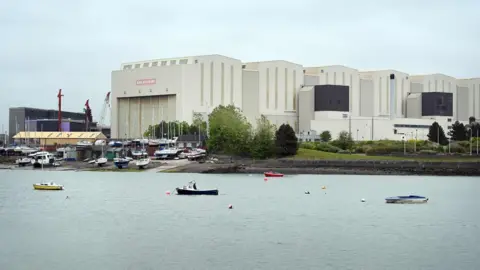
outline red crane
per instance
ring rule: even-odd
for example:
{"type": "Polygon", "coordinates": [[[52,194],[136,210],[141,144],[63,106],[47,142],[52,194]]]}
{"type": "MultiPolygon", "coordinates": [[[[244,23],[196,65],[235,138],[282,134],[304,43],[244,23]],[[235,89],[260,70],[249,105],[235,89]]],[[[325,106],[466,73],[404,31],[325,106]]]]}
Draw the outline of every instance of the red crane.
{"type": "Polygon", "coordinates": [[[62,111],[61,106],[62,102],[62,98],[64,95],[62,93],[62,89],[59,89],[58,96],[57,94],[58,102],[58,131],[61,132],[62,130],[61,123],[62,125],[62,111]]]}

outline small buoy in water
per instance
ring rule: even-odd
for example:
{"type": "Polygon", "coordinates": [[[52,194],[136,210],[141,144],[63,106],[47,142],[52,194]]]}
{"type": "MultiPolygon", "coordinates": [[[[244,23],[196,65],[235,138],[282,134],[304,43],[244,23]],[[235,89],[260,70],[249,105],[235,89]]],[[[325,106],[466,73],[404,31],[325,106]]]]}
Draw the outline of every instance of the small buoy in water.
{"type": "Polygon", "coordinates": [[[326,189],[326,187],[324,186],[322,186],[322,189],[326,189]]]}
{"type": "Polygon", "coordinates": [[[310,194],[310,192],[309,191],[305,191],[305,194],[310,194]]]}
{"type": "Polygon", "coordinates": [[[268,181],[268,178],[266,177],[265,176],[264,181],[268,181]]]}
{"type": "Polygon", "coordinates": [[[170,195],[172,193],[170,191],[166,191],[165,193],[166,195],[170,195]]]}
{"type": "Polygon", "coordinates": [[[231,204],[229,204],[228,207],[228,209],[233,209],[233,205],[231,204]]]}
{"type": "Polygon", "coordinates": [[[66,196],[66,199],[69,199],[69,196],[66,196]]]}
{"type": "Polygon", "coordinates": [[[361,200],[361,202],[365,202],[366,201],[363,197],[361,200]]]}

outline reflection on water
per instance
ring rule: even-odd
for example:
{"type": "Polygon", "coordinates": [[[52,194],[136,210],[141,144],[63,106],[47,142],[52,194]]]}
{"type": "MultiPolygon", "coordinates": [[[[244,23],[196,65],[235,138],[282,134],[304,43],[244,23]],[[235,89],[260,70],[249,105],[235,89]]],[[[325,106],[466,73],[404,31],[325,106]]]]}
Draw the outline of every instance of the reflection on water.
{"type": "Polygon", "coordinates": [[[301,175],[263,181],[262,175],[211,175],[181,174],[5,171],[0,178],[0,269],[116,269],[370,269],[480,269],[478,240],[480,235],[477,192],[480,188],[480,178],[444,177],[356,176],[301,175]],[[196,180],[199,189],[219,188],[221,195],[197,197],[166,195],[167,190],[174,191],[175,187],[182,186],[190,180],[196,180]],[[388,205],[383,202],[386,196],[416,194],[428,196],[431,201],[422,205],[388,205]],[[46,180],[65,185],[66,191],[54,192],[34,191],[31,183],[46,180]],[[234,209],[227,209],[230,203],[234,209]]]}

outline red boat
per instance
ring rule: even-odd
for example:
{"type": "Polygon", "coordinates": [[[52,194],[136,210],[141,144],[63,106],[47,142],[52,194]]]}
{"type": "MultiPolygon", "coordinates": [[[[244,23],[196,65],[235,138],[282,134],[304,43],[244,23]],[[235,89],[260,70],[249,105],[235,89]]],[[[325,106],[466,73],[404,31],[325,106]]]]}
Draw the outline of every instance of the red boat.
{"type": "Polygon", "coordinates": [[[267,177],[283,177],[284,175],[280,173],[276,173],[276,172],[271,171],[269,172],[264,172],[264,176],[267,177]]]}

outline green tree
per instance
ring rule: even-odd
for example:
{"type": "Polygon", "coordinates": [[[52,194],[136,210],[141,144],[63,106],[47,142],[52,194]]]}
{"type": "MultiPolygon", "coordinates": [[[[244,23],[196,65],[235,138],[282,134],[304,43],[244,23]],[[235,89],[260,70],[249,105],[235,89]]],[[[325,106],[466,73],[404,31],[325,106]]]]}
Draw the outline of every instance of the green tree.
{"type": "Polygon", "coordinates": [[[472,117],[469,117],[469,123],[471,126],[471,124],[476,122],[476,118],[474,116],[470,116],[472,117]]]}
{"type": "Polygon", "coordinates": [[[257,126],[252,140],[251,147],[251,157],[258,159],[263,159],[268,158],[274,156],[275,152],[275,126],[271,124],[269,120],[263,115],[257,121],[257,126]]]}
{"type": "Polygon", "coordinates": [[[232,105],[225,106],[221,105],[216,107],[209,116],[209,137],[207,141],[207,144],[209,151],[216,152],[220,152],[228,154],[241,155],[249,154],[249,144],[251,140],[252,128],[239,109],[232,105]]]}
{"type": "Polygon", "coordinates": [[[204,115],[203,114],[198,112],[194,112],[192,118],[192,123],[189,128],[189,134],[201,134],[206,135],[207,131],[206,119],[204,119],[204,115]]]}
{"type": "Polygon", "coordinates": [[[338,135],[337,139],[333,141],[332,142],[331,144],[339,148],[345,150],[349,150],[353,148],[354,142],[352,137],[350,133],[346,131],[341,131],[338,135]]]}
{"type": "Polygon", "coordinates": [[[468,140],[470,140],[470,138],[473,138],[480,137],[480,123],[474,122],[472,122],[466,126],[466,131],[467,129],[466,135],[468,140]]]}
{"type": "Polygon", "coordinates": [[[282,124],[278,129],[275,134],[275,138],[276,154],[280,157],[291,156],[296,154],[299,146],[298,139],[296,136],[295,132],[292,127],[288,124],[282,124]]]}
{"type": "Polygon", "coordinates": [[[323,131],[320,135],[320,137],[321,141],[325,142],[329,142],[332,138],[330,131],[327,130],[323,131]]]}
{"type": "Polygon", "coordinates": [[[184,121],[179,123],[179,127],[180,133],[181,135],[190,134],[190,124],[189,126],[188,122],[184,121]]]}
{"type": "Polygon", "coordinates": [[[446,145],[448,144],[448,140],[442,127],[435,121],[429,128],[429,132],[427,135],[429,141],[438,143],[441,145],[446,145]]]}
{"type": "Polygon", "coordinates": [[[453,124],[452,124],[451,128],[448,133],[448,134],[453,141],[465,141],[468,139],[467,130],[466,126],[458,121],[457,121],[453,124]]]}

